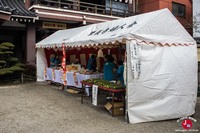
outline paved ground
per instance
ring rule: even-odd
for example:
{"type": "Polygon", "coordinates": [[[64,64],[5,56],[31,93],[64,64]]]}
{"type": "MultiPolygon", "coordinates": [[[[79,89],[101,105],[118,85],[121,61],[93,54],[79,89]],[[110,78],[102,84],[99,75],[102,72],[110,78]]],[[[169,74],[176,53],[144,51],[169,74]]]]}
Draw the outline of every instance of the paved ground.
{"type": "MultiPolygon", "coordinates": [[[[33,83],[28,84],[11,86],[0,86],[0,133],[62,133],[162,133],[169,133],[174,132],[178,129],[180,124],[173,120],[154,122],[135,124],[132,125],[125,122],[123,117],[120,116],[116,117],[112,117],[102,106],[98,107],[95,107],[90,104],[89,99],[86,99],[85,105],[80,103],[80,96],[77,94],[71,94],[62,91],[58,89],[58,87],[50,85],[33,83]]],[[[196,113],[193,117],[198,121],[194,125],[193,129],[198,129],[200,132],[200,98],[197,105],[196,113]]]]}

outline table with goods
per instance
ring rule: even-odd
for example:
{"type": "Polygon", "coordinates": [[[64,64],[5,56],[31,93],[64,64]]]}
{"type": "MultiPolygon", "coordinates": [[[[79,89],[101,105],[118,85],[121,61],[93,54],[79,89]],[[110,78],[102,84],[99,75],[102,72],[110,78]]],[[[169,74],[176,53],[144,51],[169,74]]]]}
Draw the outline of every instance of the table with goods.
{"type": "Polygon", "coordinates": [[[72,86],[78,88],[82,88],[82,86],[81,81],[83,80],[96,78],[101,79],[103,78],[103,73],[89,71],[85,69],[80,67],[80,65],[76,65],[75,64],[71,65],[67,65],[66,68],[66,72],[63,71],[60,67],[50,68],[46,68],[44,74],[44,79],[47,81],[51,81],[57,83],[63,84],[68,86],[72,86]]]}
{"type": "MultiPolygon", "coordinates": [[[[102,91],[107,94],[113,97],[110,98],[112,99],[111,102],[111,113],[114,118],[115,114],[114,112],[115,106],[115,100],[116,96],[120,97],[123,104],[123,114],[125,114],[125,96],[126,90],[124,85],[119,84],[111,82],[106,80],[100,79],[86,79],[81,81],[82,85],[82,91],[85,91],[85,87],[89,87],[93,91],[93,86],[97,86],[98,88],[97,92],[98,91],[102,91]]],[[[82,94],[81,97],[81,103],[83,104],[84,93],[80,93],[82,94]]],[[[93,101],[93,97],[91,94],[91,102],[93,101]]],[[[93,92],[91,93],[93,94],[93,92]]]]}

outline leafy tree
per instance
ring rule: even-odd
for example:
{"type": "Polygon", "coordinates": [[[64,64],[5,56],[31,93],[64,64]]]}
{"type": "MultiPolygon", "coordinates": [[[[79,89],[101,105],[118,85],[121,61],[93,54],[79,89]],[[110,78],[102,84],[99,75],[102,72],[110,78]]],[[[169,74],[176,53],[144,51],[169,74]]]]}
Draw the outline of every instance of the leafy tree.
{"type": "Polygon", "coordinates": [[[12,55],[15,53],[13,51],[15,47],[12,43],[6,42],[2,42],[4,43],[0,44],[0,76],[1,76],[17,73],[24,71],[24,65],[18,61],[20,60],[12,55]]]}

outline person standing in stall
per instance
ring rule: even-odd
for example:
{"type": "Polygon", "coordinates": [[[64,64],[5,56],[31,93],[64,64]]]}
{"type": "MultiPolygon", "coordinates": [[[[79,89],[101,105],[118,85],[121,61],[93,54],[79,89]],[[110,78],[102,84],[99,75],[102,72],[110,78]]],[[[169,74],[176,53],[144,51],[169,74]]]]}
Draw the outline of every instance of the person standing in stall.
{"type": "Polygon", "coordinates": [[[50,68],[52,68],[56,65],[54,65],[54,60],[55,56],[56,55],[52,54],[50,56],[50,68]]]}
{"type": "Polygon", "coordinates": [[[51,57],[50,60],[50,67],[53,68],[54,67],[58,67],[60,64],[61,63],[59,57],[60,59],[59,55],[55,55],[51,57]]]}
{"type": "Polygon", "coordinates": [[[114,61],[114,58],[110,55],[106,55],[105,58],[105,63],[103,68],[104,72],[104,80],[106,80],[110,81],[115,80],[115,76],[113,72],[113,70],[114,70],[116,66],[113,61],[114,61]]]}
{"type": "Polygon", "coordinates": [[[120,80],[120,84],[124,85],[124,75],[123,77],[124,71],[124,66],[123,61],[118,61],[118,67],[116,71],[116,77],[119,82],[120,80]]]}
{"type": "Polygon", "coordinates": [[[89,60],[88,61],[87,68],[88,70],[92,70],[94,73],[96,70],[96,64],[97,66],[96,61],[96,55],[92,54],[89,60]]]}

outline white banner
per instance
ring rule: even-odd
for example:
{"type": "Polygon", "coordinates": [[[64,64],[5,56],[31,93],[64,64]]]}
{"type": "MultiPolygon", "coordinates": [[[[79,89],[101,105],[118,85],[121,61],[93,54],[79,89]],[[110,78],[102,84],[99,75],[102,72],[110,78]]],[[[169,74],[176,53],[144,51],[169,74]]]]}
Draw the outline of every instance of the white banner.
{"type": "Polygon", "coordinates": [[[131,61],[131,66],[133,74],[134,79],[138,79],[140,77],[141,69],[141,65],[140,56],[141,58],[140,51],[141,51],[140,44],[138,44],[138,43],[134,41],[134,42],[130,44],[131,61]]]}
{"type": "Polygon", "coordinates": [[[92,103],[94,106],[98,106],[97,105],[98,96],[97,98],[98,95],[98,86],[97,85],[93,85],[92,88],[92,103]]]}

